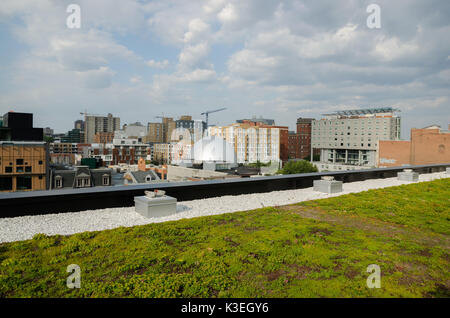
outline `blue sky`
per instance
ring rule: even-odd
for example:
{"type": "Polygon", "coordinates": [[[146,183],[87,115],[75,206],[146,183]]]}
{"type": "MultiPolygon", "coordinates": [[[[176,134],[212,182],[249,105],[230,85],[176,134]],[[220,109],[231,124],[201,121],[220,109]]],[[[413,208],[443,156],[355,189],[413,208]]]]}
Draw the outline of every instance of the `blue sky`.
{"type": "Polygon", "coordinates": [[[155,116],[162,114],[175,117],[187,114],[200,119],[202,111],[224,107],[228,110],[211,115],[210,124],[229,124],[240,118],[259,116],[275,119],[278,125],[287,125],[294,131],[296,117],[317,117],[335,110],[390,106],[400,109],[403,120],[402,135],[408,139],[410,128],[438,124],[446,128],[450,122],[450,48],[449,1],[376,1],[380,7],[381,29],[367,28],[367,6],[374,2],[361,0],[333,1],[212,0],[196,1],[169,0],[153,1],[121,0],[2,0],[0,6],[0,109],[2,114],[10,110],[35,113],[35,126],[54,128],[57,133],[69,130],[82,111],[98,114],[112,113],[120,117],[122,124],[139,121],[143,123],[158,121],[155,116]],[[66,27],[67,7],[72,2],[81,7],[81,29],[70,29],[66,27]]]}

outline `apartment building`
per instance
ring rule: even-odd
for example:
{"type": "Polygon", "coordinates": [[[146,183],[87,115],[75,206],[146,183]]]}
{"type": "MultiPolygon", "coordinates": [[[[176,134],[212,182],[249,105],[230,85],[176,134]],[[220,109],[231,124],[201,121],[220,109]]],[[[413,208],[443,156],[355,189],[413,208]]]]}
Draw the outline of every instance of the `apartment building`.
{"type": "Polygon", "coordinates": [[[115,133],[113,132],[99,132],[94,135],[94,143],[102,143],[100,144],[112,143],[113,139],[114,139],[115,133]]]}
{"type": "Polygon", "coordinates": [[[147,135],[142,138],[142,141],[146,143],[167,143],[171,141],[170,139],[172,135],[172,131],[176,128],[176,122],[171,118],[166,117],[162,117],[162,123],[148,123],[147,128],[147,135]]]}
{"type": "Polygon", "coordinates": [[[236,123],[240,123],[241,124],[246,122],[259,123],[263,124],[264,125],[274,126],[275,124],[275,120],[271,119],[266,119],[261,116],[258,118],[255,116],[253,116],[252,119],[244,119],[236,120],[236,123]]]}
{"type": "Polygon", "coordinates": [[[142,158],[151,159],[151,154],[150,145],[142,143],[136,138],[128,138],[120,133],[113,138],[113,142],[104,144],[95,143],[90,146],[88,157],[93,158],[102,159],[103,163],[105,166],[121,164],[137,164],[139,159],[142,158]]]}
{"type": "Polygon", "coordinates": [[[282,126],[276,126],[266,125],[260,122],[254,122],[243,120],[242,123],[238,123],[227,126],[216,126],[208,127],[208,135],[213,136],[219,136],[232,146],[236,154],[237,163],[251,163],[259,161],[265,163],[271,161],[275,162],[280,160],[284,161],[288,159],[288,127],[282,126]]]}
{"type": "Polygon", "coordinates": [[[144,143],[161,143],[164,141],[163,130],[163,124],[161,123],[148,123],[147,128],[147,132],[148,130],[147,136],[144,137],[143,140],[144,143]]]}
{"type": "Polygon", "coordinates": [[[50,162],[54,164],[63,165],[71,165],[75,164],[78,158],[82,158],[78,154],[79,152],[77,143],[65,143],[55,142],[49,144],[49,154],[50,162]]]}
{"type": "Polygon", "coordinates": [[[137,123],[128,124],[124,125],[123,129],[122,129],[127,137],[140,139],[140,141],[143,141],[143,138],[148,135],[148,126],[144,126],[139,122],[135,122],[137,123]]]}
{"type": "Polygon", "coordinates": [[[0,141],[0,192],[30,191],[35,190],[47,190],[47,178],[48,152],[47,144],[42,141],[0,141]]]}
{"type": "Polygon", "coordinates": [[[296,126],[296,132],[289,132],[289,159],[303,159],[311,155],[311,130],[313,118],[301,118],[301,117],[297,119],[296,126]]]}
{"type": "MultiPolygon", "coordinates": [[[[203,137],[203,133],[206,129],[206,122],[205,122],[201,120],[193,120],[191,116],[184,115],[186,116],[181,116],[179,119],[175,121],[175,128],[179,130],[181,129],[185,129],[190,132],[189,133],[191,138],[191,143],[195,143],[203,137]]],[[[173,139],[172,137],[171,135],[171,139],[173,139]]]]}
{"type": "Polygon", "coordinates": [[[154,143],[153,145],[152,143],[152,148],[151,152],[152,160],[155,161],[165,163],[171,163],[172,159],[173,149],[173,145],[169,143],[154,143]]]}
{"type": "Polygon", "coordinates": [[[120,118],[114,117],[111,113],[106,116],[102,116],[90,115],[86,114],[85,117],[84,131],[85,133],[85,143],[93,143],[95,134],[99,132],[109,132],[111,133],[115,131],[120,129],[120,118]]]}
{"type": "Polygon", "coordinates": [[[81,129],[79,130],[84,131],[85,127],[85,122],[82,120],[76,120],[74,123],[74,129],[81,129]]]}
{"type": "Polygon", "coordinates": [[[73,129],[69,131],[66,134],[60,138],[61,143],[80,143],[84,142],[85,137],[84,136],[84,131],[83,131],[79,129],[73,129]]]}
{"type": "Polygon", "coordinates": [[[327,170],[348,170],[365,167],[377,167],[377,155],[379,140],[400,140],[400,118],[394,113],[398,110],[391,108],[374,108],[372,109],[366,109],[339,111],[329,114],[324,114],[322,119],[312,121],[312,148],[316,149],[320,149],[320,162],[315,163],[320,171],[327,170]]]}

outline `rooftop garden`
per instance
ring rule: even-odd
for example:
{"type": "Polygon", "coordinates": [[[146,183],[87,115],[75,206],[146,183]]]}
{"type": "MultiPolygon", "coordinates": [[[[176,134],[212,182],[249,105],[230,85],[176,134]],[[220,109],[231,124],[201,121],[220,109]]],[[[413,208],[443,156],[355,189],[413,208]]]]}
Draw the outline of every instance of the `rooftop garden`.
{"type": "Polygon", "coordinates": [[[450,297],[450,274],[448,270],[450,263],[450,178],[369,191],[291,205],[234,213],[96,232],[88,232],[67,236],[36,235],[32,240],[0,244],[0,297],[417,297],[450,297]],[[69,264],[78,264],[81,270],[81,288],[69,289],[66,285],[69,264]],[[371,264],[378,264],[381,270],[381,288],[367,288],[366,281],[369,275],[366,268],[371,264]]]}

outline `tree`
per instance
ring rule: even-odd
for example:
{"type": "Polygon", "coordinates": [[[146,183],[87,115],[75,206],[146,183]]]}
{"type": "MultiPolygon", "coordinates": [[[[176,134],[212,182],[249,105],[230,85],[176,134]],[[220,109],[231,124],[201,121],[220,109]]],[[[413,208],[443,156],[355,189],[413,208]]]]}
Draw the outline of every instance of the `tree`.
{"type": "MultiPolygon", "coordinates": [[[[320,161],[320,154],[314,154],[313,157],[313,161],[320,161]]],[[[310,158],[311,156],[309,155],[305,157],[304,156],[303,160],[310,161],[311,161],[310,158]]]]}
{"type": "Polygon", "coordinates": [[[301,173],[318,172],[318,171],[317,167],[309,162],[304,160],[299,160],[301,161],[290,161],[287,163],[285,165],[282,169],[278,171],[278,173],[283,174],[294,174],[301,173]]]}
{"type": "Polygon", "coordinates": [[[44,140],[46,143],[50,143],[54,142],[54,138],[49,136],[44,136],[44,140]]]}

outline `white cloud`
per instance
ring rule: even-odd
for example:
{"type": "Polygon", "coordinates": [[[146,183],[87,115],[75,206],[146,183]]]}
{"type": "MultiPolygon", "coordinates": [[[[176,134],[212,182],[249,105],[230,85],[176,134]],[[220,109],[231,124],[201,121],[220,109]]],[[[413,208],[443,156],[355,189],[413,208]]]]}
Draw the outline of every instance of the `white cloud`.
{"type": "Polygon", "coordinates": [[[200,40],[204,41],[207,36],[208,36],[210,31],[209,27],[210,26],[203,21],[203,20],[197,18],[190,21],[188,26],[188,30],[189,31],[184,34],[184,42],[187,43],[194,42],[200,40]]]}
{"type": "Polygon", "coordinates": [[[111,84],[112,77],[115,75],[115,72],[111,70],[107,67],[101,67],[94,70],[90,70],[82,72],[76,72],[78,77],[85,88],[94,89],[101,89],[109,87],[111,84]]]}
{"type": "Polygon", "coordinates": [[[234,5],[230,3],[229,2],[218,14],[218,19],[223,23],[228,23],[233,22],[238,20],[238,14],[234,5]]]}
{"type": "Polygon", "coordinates": [[[142,79],[140,76],[134,76],[129,79],[130,83],[136,84],[141,83],[142,79]]]}
{"type": "Polygon", "coordinates": [[[203,10],[208,14],[213,14],[222,9],[226,2],[226,0],[210,0],[203,6],[203,10]]]}
{"type": "Polygon", "coordinates": [[[184,81],[193,82],[205,82],[213,80],[216,76],[216,72],[214,70],[206,69],[197,69],[191,72],[187,73],[186,73],[182,76],[182,80],[184,81]]]}
{"type": "Polygon", "coordinates": [[[160,61],[156,61],[152,59],[146,62],[146,64],[150,67],[160,69],[164,69],[169,65],[169,61],[167,60],[160,61]]]}
{"type": "Polygon", "coordinates": [[[389,61],[400,58],[404,57],[406,55],[410,55],[415,53],[419,48],[416,43],[412,42],[401,42],[397,37],[393,37],[385,40],[384,37],[380,42],[376,44],[375,48],[374,53],[379,56],[383,59],[389,61]]]}
{"type": "Polygon", "coordinates": [[[210,47],[206,42],[202,42],[195,45],[189,45],[184,48],[181,52],[179,56],[179,64],[181,69],[189,69],[194,68],[203,63],[204,63],[206,57],[210,51],[210,47]]]}

